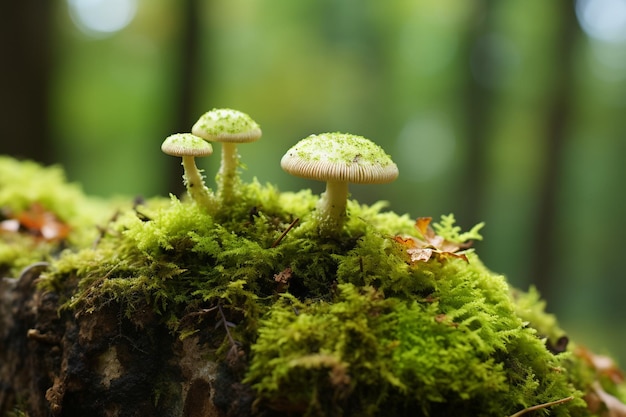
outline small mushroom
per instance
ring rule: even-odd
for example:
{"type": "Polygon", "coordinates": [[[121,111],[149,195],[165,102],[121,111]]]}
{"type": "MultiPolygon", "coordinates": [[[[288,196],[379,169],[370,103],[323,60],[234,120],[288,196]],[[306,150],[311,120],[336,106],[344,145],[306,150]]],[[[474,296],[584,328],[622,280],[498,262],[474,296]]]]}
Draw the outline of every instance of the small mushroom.
{"type": "Polygon", "coordinates": [[[346,215],[346,208],[348,193],[348,183],[364,184],[389,183],[396,179],[398,175],[398,170],[395,164],[382,148],[365,138],[351,134],[337,133],[326,133],[307,137],[288,150],[281,160],[281,167],[287,172],[295,176],[322,181],[326,181],[326,191],[322,194],[317,207],[320,223],[320,233],[328,235],[336,234],[342,228],[346,215]]]}
{"type": "Polygon", "coordinates": [[[228,109],[214,109],[201,116],[192,128],[192,133],[208,141],[222,143],[222,155],[221,164],[217,179],[218,187],[218,199],[224,204],[230,203],[234,196],[236,184],[238,180],[237,171],[239,164],[239,156],[236,149],[237,144],[257,141],[262,133],[259,125],[246,114],[236,110],[228,109]]]}
{"type": "Polygon", "coordinates": [[[162,144],[161,149],[165,154],[182,157],[182,164],[184,168],[184,172],[183,179],[189,195],[193,200],[209,209],[214,207],[213,196],[205,185],[201,171],[199,171],[195,163],[195,157],[209,156],[213,152],[211,144],[201,138],[189,133],[179,133],[167,137],[162,144]]]}

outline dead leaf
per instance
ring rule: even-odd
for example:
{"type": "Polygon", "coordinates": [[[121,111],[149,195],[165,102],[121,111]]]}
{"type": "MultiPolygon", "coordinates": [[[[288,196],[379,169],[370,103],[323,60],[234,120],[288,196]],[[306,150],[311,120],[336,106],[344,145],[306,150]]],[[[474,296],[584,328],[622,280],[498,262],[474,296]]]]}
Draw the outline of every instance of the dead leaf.
{"type": "Polygon", "coordinates": [[[422,235],[426,238],[428,231],[429,226],[432,220],[432,217],[420,217],[416,219],[415,226],[422,235]]]}
{"type": "Polygon", "coordinates": [[[590,411],[602,417],[626,417],[626,404],[622,403],[618,398],[606,392],[599,381],[601,377],[609,380],[616,385],[624,382],[624,374],[618,367],[614,360],[607,356],[595,354],[585,347],[577,346],[573,354],[577,356],[596,372],[596,381],[593,382],[589,390],[584,397],[590,411]]]}
{"type": "Polygon", "coordinates": [[[283,292],[285,291],[290,279],[291,279],[293,273],[292,268],[288,267],[283,270],[277,274],[274,275],[274,279],[278,284],[277,291],[279,292],[283,292]]]}
{"type": "Polygon", "coordinates": [[[458,327],[458,323],[456,323],[447,319],[447,315],[444,313],[440,313],[435,316],[435,321],[438,323],[445,324],[451,327],[457,328],[458,327]]]}
{"type": "Polygon", "coordinates": [[[20,227],[20,224],[18,220],[14,219],[10,219],[6,220],[0,221],[0,230],[4,231],[5,232],[18,232],[20,227]]]}
{"type": "Polygon", "coordinates": [[[430,226],[432,219],[431,217],[420,217],[415,221],[415,226],[420,235],[419,237],[407,236],[395,236],[394,240],[398,243],[404,246],[406,252],[409,257],[410,263],[425,262],[429,261],[434,254],[439,260],[444,260],[449,257],[461,259],[468,262],[467,256],[462,253],[457,253],[458,251],[469,248],[472,242],[462,243],[449,241],[435,233],[435,232],[430,226]]]}
{"type": "Polygon", "coordinates": [[[431,258],[433,253],[433,249],[431,248],[410,248],[412,249],[407,249],[407,253],[410,255],[411,261],[412,262],[427,261],[431,258]]]}
{"type": "Polygon", "coordinates": [[[596,371],[599,376],[603,376],[609,378],[613,383],[618,384],[622,383],[625,380],[623,372],[619,368],[613,359],[607,356],[596,354],[581,346],[578,346],[575,350],[574,354],[582,359],[596,371]]]}
{"type": "Polygon", "coordinates": [[[279,283],[285,284],[288,282],[292,275],[292,270],[289,266],[277,274],[274,275],[274,280],[279,283]]]}
{"type": "Polygon", "coordinates": [[[592,384],[590,393],[585,396],[585,401],[587,401],[589,410],[593,413],[597,414],[601,417],[626,417],[626,405],[614,396],[607,393],[597,381],[592,384]]]}
{"type": "Polygon", "coordinates": [[[7,232],[14,232],[25,231],[38,238],[41,238],[47,241],[59,241],[65,239],[69,235],[70,229],[69,225],[59,220],[53,212],[46,210],[40,203],[33,203],[28,209],[0,223],[0,230],[7,232]]]}

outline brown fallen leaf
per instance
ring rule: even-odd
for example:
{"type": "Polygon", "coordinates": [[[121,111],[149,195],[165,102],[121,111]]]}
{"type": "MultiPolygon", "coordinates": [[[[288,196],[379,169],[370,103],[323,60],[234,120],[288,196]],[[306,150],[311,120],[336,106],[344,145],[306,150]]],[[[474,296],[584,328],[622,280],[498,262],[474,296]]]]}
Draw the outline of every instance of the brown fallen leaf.
{"type": "Polygon", "coordinates": [[[618,399],[612,395],[608,394],[602,387],[599,382],[595,381],[591,387],[591,392],[587,394],[584,398],[588,405],[589,410],[593,413],[597,414],[601,417],[626,417],[626,404],[623,403],[618,399]]]}
{"type": "Polygon", "coordinates": [[[293,273],[292,268],[288,267],[274,275],[274,279],[277,284],[277,292],[283,292],[285,291],[292,276],[293,273]]]}
{"type": "Polygon", "coordinates": [[[449,320],[448,321],[447,315],[444,313],[440,313],[435,316],[435,321],[438,323],[447,325],[451,327],[457,328],[459,324],[449,320]]]}
{"type": "Polygon", "coordinates": [[[48,241],[59,241],[67,238],[70,232],[70,226],[58,219],[54,213],[45,209],[40,203],[33,203],[28,209],[1,222],[0,227],[0,231],[9,232],[17,232],[24,231],[38,238],[48,241]]]}
{"type": "Polygon", "coordinates": [[[415,226],[420,235],[419,237],[407,236],[395,236],[394,240],[403,246],[407,254],[411,263],[422,262],[428,262],[435,254],[441,261],[451,257],[461,259],[468,262],[467,255],[458,252],[471,246],[472,242],[460,243],[447,240],[441,236],[436,234],[430,226],[432,219],[431,217],[421,217],[416,220],[415,226]]]}
{"type": "Polygon", "coordinates": [[[596,354],[584,347],[579,346],[575,349],[574,354],[583,360],[594,369],[599,376],[603,376],[609,378],[613,383],[618,384],[624,382],[625,378],[623,373],[613,359],[607,356],[596,354]]]}

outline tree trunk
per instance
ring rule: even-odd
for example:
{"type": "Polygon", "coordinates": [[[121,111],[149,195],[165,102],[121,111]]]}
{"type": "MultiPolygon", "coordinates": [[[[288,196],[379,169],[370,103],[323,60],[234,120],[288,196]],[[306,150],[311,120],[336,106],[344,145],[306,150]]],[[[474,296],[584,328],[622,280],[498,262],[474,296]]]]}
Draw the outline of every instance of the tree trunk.
{"type": "Polygon", "coordinates": [[[542,178],[540,182],[537,220],[534,226],[533,254],[531,275],[534,283],[540,291],[545,299],[549,301],[556,299],[557,289],[554,280],[554,268],[555,258],[545,254],[553,253],[558,245],[555,226],[559,210],[557,198],[562,184],[561,174],[563,166],[563,149],[570,134],[568,130],[574,96],[573,87],[575,85],[573,64],[576,40],[580,33],[573,5],[566,3],[562,3],[562,21],[556,42],[554,61],[554,84],[545,131],[546,140],[545,157],[542,178]]]}
{"type": "Polygon", "coordinates": [[[3,18],[0,27],[0,58],[3,63],[0,67],[0,134],[0,153],[22,158],[32,159],[44,163],[53,163],[50,135],[48,101],[51,54],[51,12],[54,2],[46,1],[21,0],[1,2],[0,7],[0,14],[3,18]]]}

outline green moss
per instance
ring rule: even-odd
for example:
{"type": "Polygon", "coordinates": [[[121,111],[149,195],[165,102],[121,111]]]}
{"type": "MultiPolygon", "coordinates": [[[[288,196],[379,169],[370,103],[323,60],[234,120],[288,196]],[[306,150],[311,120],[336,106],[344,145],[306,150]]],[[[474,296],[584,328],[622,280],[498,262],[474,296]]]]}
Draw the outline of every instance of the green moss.
{"type": "MultiPolygon", "coordinates": [[[[181,340],[211,327],[209,359],[227,362],[234,352],[243,352],[244,368],[240,378],[257,393],[256,407],[269,407],[278,415],[337,416],[449,416],[507,416],[532,406],[573,396],[574,400],[549,408],[552,416],[590,416],[582,397],[598,379],[606,391],[620,397],[624,388],[602,376],[576,353],[574,344],[561,354],[547,348],[546,342],[564,335],[554,317],[545,313],[543,302],[533,289],[528,294],[511,289],[504,278],[489,271],[472,250],[465,250],[462,257],[440,255],[416,262],[397,235],[422,239],[411,218],[384,211],[385,204],[364,205],[349,200],[348,218],[341,236],[320,237],[312,212],[319,199],[310,192],[284,193],[255,181],[241,185],[243,191],[228,210],[213,216],[192,202],[176,198],[156,199],[122,211],[111,221],[102,223],[98,239],[62,253],[41,281],[42,288],[59,293],[65,306],[79,315],[93,313],[114,303],[128,316],[140,321],[138,312],[148,309],[181,340]]],[[[464,234],[449,215],[432,227],[440,237],[459,244],[480,238],[479,225],[464,234]]]]}
{"type": "Polygon", "coordinates": [[[515,306],[517,315],[530,324],[533,328],[537,329],[539,335],[546,338],[553,345],[557,344],[559,339],[565,336],[565,331],[561,329],[558,325],[557,319],[554,315],[546,313],[545,309],[546,305],[545,301],[541,299],[536,287],[531,287],[528,292],[525,292],[514,289],[512,291],[512,295],[515,300],[515,306]]]}
{"type": "Polygon", "coordinates": [[[43,226],[53,226],[57,222],[65,231],[56,232],[52,231],[47,238],[41,235],[41,226],[34,230],[27,230],[21,223],[18,230],[8,223],[2,223],[0,230],[0,276],[8,276],[17,277],[22,269],[28,265],[40,261],[49,261],[63,249],[83,247],[94,241],[98,235],[97,224],[112,215],[114,203],[87,199],[78,185],[67,183],[63,170],[57,166],[44,167],[31,161],[20,161],[4,156],[0,156],[0,222],[12,222],[17,225],[20,216],[32,210],[35,221],[43,226]]]}
{"type": "Polygon", "coordinates": [[[470,231],[462,232],[460,227],[455,224],[455,218],[453,214],[443,215],[439,223],[434,224],[434,229],[437,234],[450,241],[460,243],[475,240],[482,240],[482,237],[479,232],[484,227],[484,223],[480,223],[474,226],[470,231]]]}
{"type": "MultiPolygon", "coordinates": [[[[382,292],[371,287],[340,283],[333,301],[302,303],[287,295],[273,306],[259,329],[259,339],[252,347],[253,357],[247,381],[256,387],[263,400],[280,407],[296,408],[309,415],[343,415],[339,410],[350,410],[349,415],[406,415],[410,410],[425,415],[509,415],[528,406],[563,398],[576,393],[564,370],[563,359],[548,352],[533,328],[526,327],[514,313],[514,306],[503,278],[489,274],[473,256],[469,266],[459,260],[422,266],[422,275],[429,283],[418,292],[428,296],[406,297],[385,297],[382,292]]],[[[567,415],[575,410],[581,413],[585,405],[579,400],[554,411],[556,415],[567,415]]]]}

